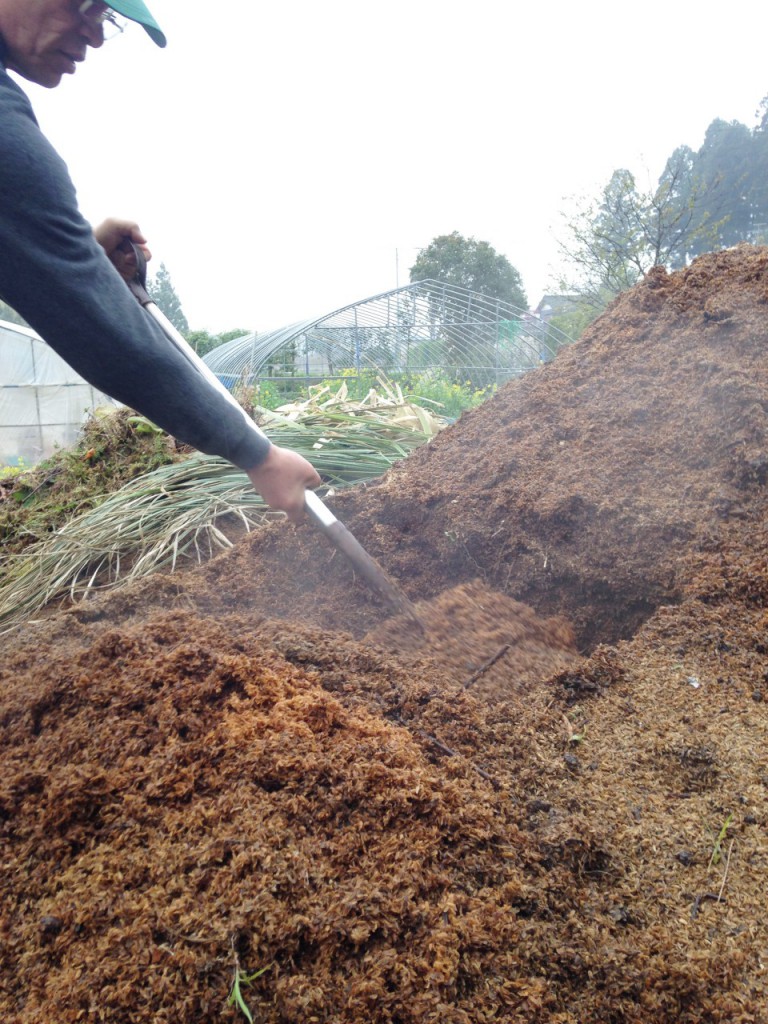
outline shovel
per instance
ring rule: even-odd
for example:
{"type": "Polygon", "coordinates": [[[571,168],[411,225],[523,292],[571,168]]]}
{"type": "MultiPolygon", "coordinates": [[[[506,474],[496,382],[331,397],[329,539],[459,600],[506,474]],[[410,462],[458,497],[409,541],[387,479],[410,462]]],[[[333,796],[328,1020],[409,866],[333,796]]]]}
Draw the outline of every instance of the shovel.
{"type": "MultiPolygon", "coordinates": [[[[306,490],[304,500],[305,510],[310,519],[374,590],[386,601],[396,614],[408,616],[423,632],[423,627],[412,603],[350,532],[335,516],[314,491],[306,490]]],[[[127,239],[124,248],[135,255],[137,268],[135,276],[127,285],[142,306],[161,328],[168,339],[210,384],[214,387],[241,413],[249,428],[261,437],[265,436],[256,424],[252,421],[223,384],[156,305],[146,290],[146,261],[141,250],[127,239]]]]}

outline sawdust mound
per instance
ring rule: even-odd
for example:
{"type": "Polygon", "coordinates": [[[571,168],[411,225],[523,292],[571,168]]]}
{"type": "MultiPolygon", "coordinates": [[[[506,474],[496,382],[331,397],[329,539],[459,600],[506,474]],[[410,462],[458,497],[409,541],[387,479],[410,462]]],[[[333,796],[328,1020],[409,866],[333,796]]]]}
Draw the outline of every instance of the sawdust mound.
{"type": "Polygon", "coordinates": [[[213,622],[174,612],[130,629],[109,630],[74,658],[14,656],[3,672],[3,765],[0,800],[4,845],[2,948],[7,970],[0,984],[4,1020],[220,1020],[235,963],[268,970],[247,994],[262,1020],[494,1020],[498,1007],[546,1004],[543,981],[519,978],[521,924],[512,908],[536,900],[532,881],[540,866],[483,773],[458,750],[478,751],[461,733],[488,731],[472,698],[414,683],[397,664],[344,638],[240,621],[223,628],[213,622]],[[443,732],[457,750],[431,764],[435,738],[425,731],[453,721],[443,732]],[[297,668],[308,653],[325,668],[297,668]]]}
{"type": "Polygon", "coordinates": [[[449,586],[480,576],[488,585],[547,614],[564,614],[573,622],[582,647],[631,636],[659,605],[679,601],[688,583],[686,556],[720,536],[726,523],[761,516],[768,468],[765,443],[768,426],[766,348],[768,344],[768,249],[745,247],[704,257],[685,271],[668,275],[660,267],[639,287],[621,297],[578,344],[560,354],[553,363],[507,387],[388,475],[381,485],[345,498],[342,514],[364,536],[364,542],[384,556],[396,579],[417,581],[411,596],[429,597],[449,586]]]}
{"type": "Polygon", "coordinates": [[[0,662],[0,1017],[9,1021],[209,1022],[238,1019],[224,1004],[235,969],[265,970],[244,992],[256,1021],[409,1024],[498,1021],[550,1024],[762,1024],[768,1020],[766,915],[768,694],[768,453],[768,249],[742,247],[705,257],[676,275],[658,271],[615,303],[581,342],[459,421],[378,483],[334,498],[337,513],[416,601],[434,643],[409,635],[309,528],[271,527],[196,572],[167,576],[76,607],[3,638],[0,662]]]}

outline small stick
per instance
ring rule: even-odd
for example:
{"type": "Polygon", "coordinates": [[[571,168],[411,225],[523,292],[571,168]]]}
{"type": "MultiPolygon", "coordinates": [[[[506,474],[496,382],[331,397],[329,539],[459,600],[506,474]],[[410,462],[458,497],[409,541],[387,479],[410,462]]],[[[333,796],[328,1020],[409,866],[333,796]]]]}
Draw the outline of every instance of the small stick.
{"type": "Polygon", "coordinates": [[[185,935],[173,929],[168,928],[164,928],[165,933],[175,940],[180,940],[191,944],[210,945],[219,943],[221,941],[220,937],[213,936],[209,938],[205,938],[193,935],[185,935]]]}
{"type": "Polygon", "coordinates": [[[719,900],[719,896],[713,893],[705,893],[695,897],[691,911],[691,918],[695,919],[699,912],[701,904],[706,900],[716,902],[719,900]]]}
{"type": "Polygon", "coordinates": [[[463,685],[463,689],[467,689],[471,686],[502,657],[503,657],[510,648],[510,644],[504,644],[497,652],[483,663],[463,685]]]}
{"type": "Polygon", "coordinates": [[[734,839],[731,839],[728,850],[721,886],[717,898],[717,902],[720,902],[723,893],[727,878],[731,857],[732,848],[734,843],[734,839]]]}
{"type": "MultiPolygon", "coordinates": [[[[420,729],[415,729],[416,734],[431,743],[448,756],[458,756],[457,752],[448,747],[435,737],[420,729]]],[[[498,782],[484,770],[470,760],[470,765],[478,774],[492,785],[494,789],[498,790],[500,786],[498,782]]]]}
{"type": "Polygon", "coordinates": [[[434,736],[425,732],[423,729],[416,729],[415,732],[424,739],[430,742],[448,756],[457,756],[456,750],[455,751],[444,744],[434,736]]]}

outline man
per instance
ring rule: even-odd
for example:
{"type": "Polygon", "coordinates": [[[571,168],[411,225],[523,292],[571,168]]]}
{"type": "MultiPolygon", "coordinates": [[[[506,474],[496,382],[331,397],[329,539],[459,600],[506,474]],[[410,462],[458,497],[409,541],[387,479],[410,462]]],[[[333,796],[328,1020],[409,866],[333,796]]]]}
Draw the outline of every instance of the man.
{"type": "Polygon", "coordinates": [[[127,237],[144,248],[147,242],[136,224],[113,219],[92,231],[79,212],[75,192],[64,163],[41,133],[27,96],[9,76],[8,70],[47,88],[54,88],[85,59],[88,47],[99,48],[118,14],[142,25],[158,46],[165,46],[165,37],[142,0],[117,0],[109,6],[93,0],[0,0],[0,298],[16,310],[73,368],[98,389],[137,410],[170,433],[202,451],[223,456],[247,472],[254,487],[271,507],[285,511],[294,522],[302,517],[305,488],[317,486],[321,480],[311,464],[297,454],[271,444],[191,365],[140,307],[115,268],[126,269],[121,249],[127,237]]]}

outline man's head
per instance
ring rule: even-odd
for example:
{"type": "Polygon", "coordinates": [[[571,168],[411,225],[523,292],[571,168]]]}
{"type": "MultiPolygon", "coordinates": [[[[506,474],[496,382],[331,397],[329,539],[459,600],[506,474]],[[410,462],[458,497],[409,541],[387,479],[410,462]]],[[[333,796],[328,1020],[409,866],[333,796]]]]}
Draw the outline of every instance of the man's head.
{"type": "Polygon", "coordinates": [[[29,80],[48,88],[57,87],[63,75],[75,73],[76,65],[85,59],[88,47],[100,47],[104,40],[104,17],[113,11],[142,24],[158,45],[165,46],[165,38],[142,0],[115,0],[115,4],[108,6],[98,0],[0,0],[0,32],[7,51],[7,66],[29,80]]]}

